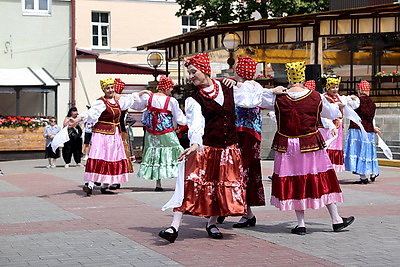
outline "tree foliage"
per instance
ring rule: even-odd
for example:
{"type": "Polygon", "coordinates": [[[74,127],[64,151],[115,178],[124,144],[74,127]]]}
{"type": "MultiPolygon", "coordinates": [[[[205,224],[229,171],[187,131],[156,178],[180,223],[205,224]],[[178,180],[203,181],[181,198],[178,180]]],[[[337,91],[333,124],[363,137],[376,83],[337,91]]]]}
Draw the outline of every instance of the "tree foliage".
{"type": "Polygon", "coordinates": [[[205,26],[209,23],[224,24],[232,22],[251,20],[251,16],[253,12],[258,11],[262,18],[275,17],[280,17],[284,15],[308,14],[328,10],[329,6],[329,0],[319,0],[315,1],[303,0],[249,0],[245,1],[231,0],[177,0],[177,2],[180,6],[180,10],[175,14],[180,17],[187,15],[192,17],[200,22],[200,26],[205,26]]]}

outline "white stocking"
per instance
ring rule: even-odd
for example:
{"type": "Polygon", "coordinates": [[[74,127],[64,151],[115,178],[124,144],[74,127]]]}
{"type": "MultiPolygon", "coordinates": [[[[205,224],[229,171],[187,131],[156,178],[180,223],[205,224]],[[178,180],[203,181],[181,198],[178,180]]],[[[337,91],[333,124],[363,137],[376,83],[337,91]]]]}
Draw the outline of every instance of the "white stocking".
{"type": "Polygon", "coordinates": [[[305,227],[304,212],[304,210],[295,210],[295,212],[298,222],[298,227],[305,227]]]}
{"type": "MultiPolygon", "coordinates": [[[[183,214],[183,213],[179,211],[175,211],[173,214],[173,219],[171,225],[172,226],[177,230],[175,231],[178,231],[182,220],[183,214]]],[[[168,232],[172,233],[174,232],[170,229],[165,230],[168,232]]]]}
{"type": "Polygon", "coordinates": [[[326,205],[327,208],[331,217],[332,222],[333,224],[342,223],[343,221],[338,212],[338,211],[337,207],[335,203],[330,204],[326,205]]]}

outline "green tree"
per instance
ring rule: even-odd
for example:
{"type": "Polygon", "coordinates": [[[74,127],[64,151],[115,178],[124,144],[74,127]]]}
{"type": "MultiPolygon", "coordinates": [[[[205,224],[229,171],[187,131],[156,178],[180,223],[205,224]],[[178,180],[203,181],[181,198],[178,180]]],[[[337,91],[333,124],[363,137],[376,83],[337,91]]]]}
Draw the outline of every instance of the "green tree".
{"type": "Polygon", "coordinates": [[[187,15],[192,17],[200,22],[200,26],[206,26],[207,23],[214,22],[217,24],[224,24],[232,22],[251,20],[251,14],[256,11],[258,11],[262,18],[275,17],[280,17],[284,15],[289,15],[306,14],[329,10],[329,0],[319,0],[315,1],[303,0],[249,0],[245,1],[231,0],[176,0],[180,7],[179,11],[175,14],[179,17],[187,15]]]}

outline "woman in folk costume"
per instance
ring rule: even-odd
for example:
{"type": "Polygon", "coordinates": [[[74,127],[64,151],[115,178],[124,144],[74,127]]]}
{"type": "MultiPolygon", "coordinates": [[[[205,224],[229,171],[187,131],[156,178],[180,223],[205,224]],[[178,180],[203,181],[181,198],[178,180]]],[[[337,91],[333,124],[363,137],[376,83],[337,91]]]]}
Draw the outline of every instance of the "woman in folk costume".
{"type": "Polygon", "coordinates": [[[174,122],[182,125],[186,125],[186,118],[179,106],[178,100],[170,96],[174,84],[172,80],[165,76],[161,76],[160,80],[157,86],[158,92],[150,95],[147,105],[147,109],[143,115],[142,122],[146,129],[145,139],[142,162],[138,174],[140,178],[157,181],[155,191],[163,191],[161,184],[161,179],[170,178],[176,178],[178,175],[178,156],[182,153],[183,149],[180,144],[174,129],[174,122]]]}
{"type": "Polygon", "coordinates": [[[343,96],[338,94],[339,87],[341,78],[327,78],[326,87],[326,92],[322,95],[331,103],[336,103],[339,105],[342,116],[333,120],[322,118],[322,122],[324,127],[319,129],[325,140],[326,141],[332,138],[336,135],[337,136],[327,149],[327,153],[336,172],[340,172],[344,171],[343,143],[343,118],[345,113],[345,109],[349,108],[356,109],[359,105],[359,101],[358,97],[354,95],[348,96],[343,96]]]}
{"type": "Polygon", "coordinates": [[[321,116],[333,119],[341,116],[338,104],[329,103],[326,98],[321,96],[318,92],[310,90],[303,85],[305,78],[305,67],[304,62],[286,63],[286,69],[288,74],[289,86],[286,95],[272,95],[269,91],[265,91],[264,101],[275,108],[277,123],[277,130],[271,148],[275,150],[274,169],[270,204],[282,210],[294,210],[299,224],[291,230],[292,234],[306,235],[306,227],[303,213],[307,209],[318,209],[326,206],[331,217],[334,231],[340,231],[354,221],[354,217],[343,218],[339,216],[336,202],[343,202],[343,196],[336,175],[326,151],[324,150],[325,144],[323,137],[318,130],[321,116]]]}
{"type": "MultiPolygon", "coordinates": [[[[253,80],[256,70],[257,63],[250,57],[239,57],[235,70],[235,78],[237,82],[233,87],[236,109],[236,129],[238,137],[238,143],[242,154],[243,162],[243,170],[245,178],[247,213],[237,223],[233,224],[233,228],[241,228],[249,226],[255,226],[256,222],[256,218],[252,211],[251,206],[265,206],[265,200],[264,189],[262,180],[260,154],[260,150],[262,126],[262,116],[258,94],[264,90],[261,85],[253,80]]],[[[219,217],[217,221],[222,222],[224,218],[219,217]]]]}
{"type": "Polygon", "coordinates": [[[71,120],[70,123],[76,123],[81,121],[93,123],[92,132],[92,145],[86,165],[84,177],[85,185],[82,190],[89,196],[92,195],[92,191],[94,187],[94,183],[102,183],[101,194],[115,194],[107,188],[112,184],[119,184],[124,182],[128,182],[129,166],[126,156],[120,130],[120,119],[121,111],[130,108],[141,110],[145,108],[148,97],[148,91],[144,90],[138,93],[133,93],[122,97],[118,100],[114,98],[115,94],[114,87],[114,79],[110,78],[100,81],[101,87],[105,95],[99,98],[92,104],[90,109],[78,116],[75,120],[71,120]]]}
{"type": "Polygon", "coordinates": [[[187,214],[204,217],[210,216],[205,228],[210,238],[219,239],[224,237],[216,225],[218,216],[236,216],[246,214],[244,179],[241,155],[237,142],[238,142],[235,126],[235,106],[232,89],[210,78],[211,70],[209,56],[205,53],[200,53],[188,59],[185,64],[194,88],[192,96],[186,99],[185,108],[189,128],[188,135],[191,146],[183,151],[179,158],[181,160],[186,158],[185,166],[183,201],[174,207],[174,217],[170,227],[159,232],[159,236],[173,243],[177,237],[183,214],[187,214]]]}
{"type": "Polygon", "coordinates": [[[357,84],[358,94],[360,101],[360,105],[355,111],[361,118],[361,123],[367,133],[367,139],[363,136],[359,126],[352,122],[350,124],[345,144],[344,155],[345,167],[346,171],[351,171],[360,176],[360,180],[353,183],[356,184],[368,184],[368,175],[371,181],[375,181],[376,177],[379,176],[379,170],[376,152],[375,137],[375,133],[382,134],[379,128],[375,126],[375,121],[374,119],[376,110],[376,106],[369,96],[370,88],[370,84],[365,80],[357,84]]]}

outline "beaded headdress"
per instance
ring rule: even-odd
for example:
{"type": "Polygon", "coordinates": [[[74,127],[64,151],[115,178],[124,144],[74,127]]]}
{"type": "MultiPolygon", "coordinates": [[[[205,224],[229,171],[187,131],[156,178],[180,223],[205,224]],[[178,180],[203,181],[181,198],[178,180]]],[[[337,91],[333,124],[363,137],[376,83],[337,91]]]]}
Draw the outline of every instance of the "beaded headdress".
{"type": "Polygon", "coordinates": [[[326,85],[326,90],[329,90],[332,86],[339,85],[341,81],[341,77],[337,78],[327,78],[326,85]]]}
{"type": "Polygon", "coordinates": [[[107,86],[109,85],[113,85],[114,83],[114,79],[110,78],[104,80],[100,80],[100,84],[103,91],[104,91],[107,86]]]}
{"type": "Polygon", "coordinates": [[[293,62],[291,63],[286,63],[286,67],[287,77],[290,84],[294,84],[301,83],[305,81],[305,62],[293,62]]]}

